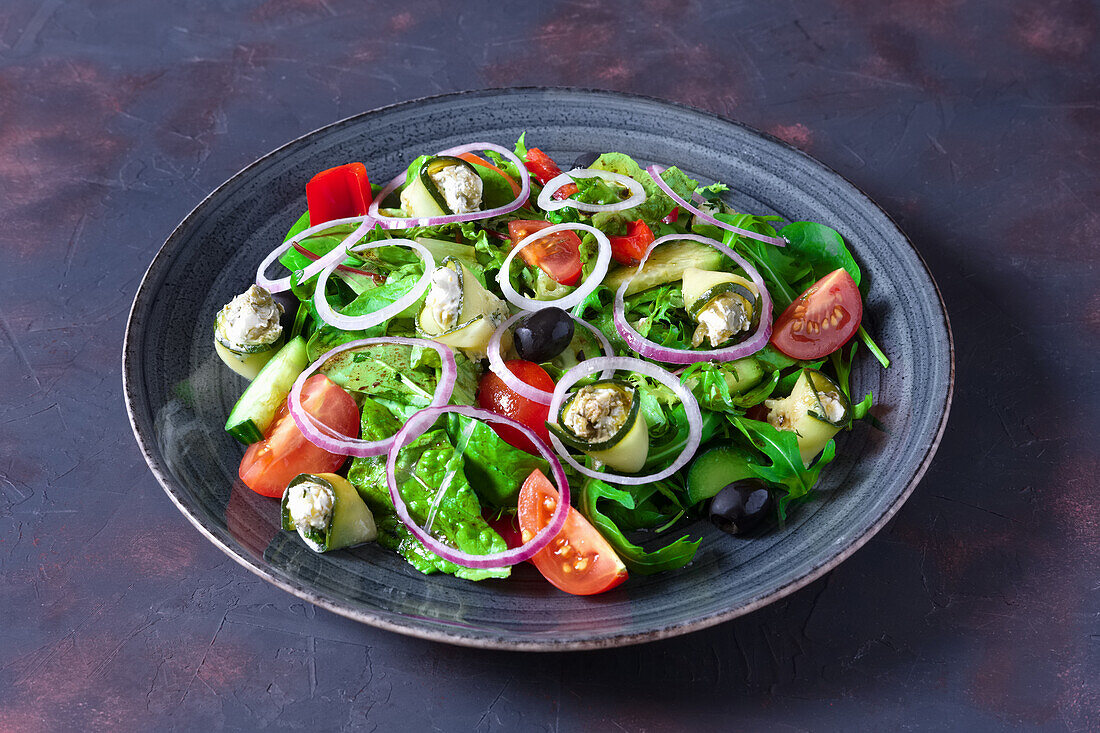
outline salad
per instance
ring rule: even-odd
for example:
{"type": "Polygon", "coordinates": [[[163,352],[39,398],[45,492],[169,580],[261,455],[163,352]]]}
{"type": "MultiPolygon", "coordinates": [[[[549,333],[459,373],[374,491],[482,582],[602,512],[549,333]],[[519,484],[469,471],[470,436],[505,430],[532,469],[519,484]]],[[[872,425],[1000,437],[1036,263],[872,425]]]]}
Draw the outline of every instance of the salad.
{"type": "Polygon", "coordinates": [[[521,136],[513,149],[475,142],[417,158],[385,186],[371,185],[365,164],[351,163],[320,172],[306,184],[308,209],[258,267],[255,283],[225,306],[214,318],[214,348],[227,366],[251,381],[227,419],[226,432],[246,445],[238,476],[251,490],[280,501],[282,526],[318,553],[377,541],[425,574],[440,572],[471,580],[508,577],[513,565],[528,560],[561,591],[583,595],[604,592],[635,574],[671,571],[691,563],[700,543],[691,530],[702,516],[742,542],[781,526],[807,497],[836,452],[834,435],[869,415],[871,393],[857,400],[849,380],[860,344],[886,368],[889,361],[861,325],[860,269],[838,233],[823,224],[736,212],[723,200],[724,183],[702,184],[675,167],[647,166],[615,151],[581,155],[567,172],[521,136]],[[288,274],[272,280],[277,261],[288,274]]]}

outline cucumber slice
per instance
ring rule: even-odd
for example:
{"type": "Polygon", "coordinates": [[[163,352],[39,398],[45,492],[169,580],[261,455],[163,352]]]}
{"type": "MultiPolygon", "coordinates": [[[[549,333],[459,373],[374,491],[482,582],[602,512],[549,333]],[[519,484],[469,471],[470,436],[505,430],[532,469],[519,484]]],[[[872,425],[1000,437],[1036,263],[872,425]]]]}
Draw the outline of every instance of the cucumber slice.
{"type": "Polygon", "coordinates": [[[688,504],[693,505],[711,498],[729,484],[744,479],[757,476],[751,468],[754,462],[748,454],[733,445],[718,445],[698,454],[687,473],[687,490],[688,504]]]}
{"type": "Polygon", "coordinates": [[[242,443],[248,444],[260,441],[270,424],[280,404],[285,401],[294,381],[309,363],[305,342],[299,335],[282,347],[263,368],[239,399],[229,416],[225,430],[242,443]]]}

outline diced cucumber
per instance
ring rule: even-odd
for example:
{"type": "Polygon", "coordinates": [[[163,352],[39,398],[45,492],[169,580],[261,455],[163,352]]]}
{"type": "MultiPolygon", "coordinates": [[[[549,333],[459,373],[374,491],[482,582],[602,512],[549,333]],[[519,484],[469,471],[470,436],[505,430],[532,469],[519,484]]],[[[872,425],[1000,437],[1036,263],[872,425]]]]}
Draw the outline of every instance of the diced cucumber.
{"type": "Polygon", "coordinates": [[[244,444],[259,442],[272,422],[275,412],[286,398],[295,380],[309,363],[305,341],[299,336],[286,343],[263,368],[239,399],[229,416],[225,428],[227,432],[244,444]]]}
{"type": "Polygon", "coordinates": [[[754,462],[746,453],[735,446],[726,444],[713,447],[699,454],[692,463],[687,475],[687,493],[689,506],[713,497],[729,483],[756,476],[750,467],[754,462]]]}

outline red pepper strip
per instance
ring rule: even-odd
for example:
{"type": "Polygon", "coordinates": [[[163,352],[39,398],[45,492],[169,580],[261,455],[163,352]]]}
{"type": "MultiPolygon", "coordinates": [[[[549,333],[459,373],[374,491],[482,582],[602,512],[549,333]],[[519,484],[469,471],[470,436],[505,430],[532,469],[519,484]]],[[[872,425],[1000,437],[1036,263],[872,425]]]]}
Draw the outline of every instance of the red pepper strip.
{"type": "MultiPolygon", "coordinates": [[[[525,165],[540,184],[545,186],[550,180],[562,173],[561,169],[554,162],[551,158],[538,148],[530,148],[527,152],[525,165]]],[[[551,195],[553,199],[560,200],[568,198],[579,192],[576,184],[571,183],[563,186],[551,195]]]]}
{"type": "MultiPolygon", "coordinates": [[[[386,278],[378,273],[374,273],[341,264],[337,266],[337,270],[339,270],[368,277],[375,281],[376,285],[384,284],[386,278]]],[[[305,248],[300,243],[296,242],[292,244],[295,250],[314,261],[320,259],[320,256],[305,248]]]]}
{"type": "Polygon", "coordinates": [[[638,265],[650,244],[655,240],[653,233],[643,220],[639,220],[629,223],[627,235],[609,237],[613,258],[618,262],[624,265],[634,267],[638,265]]]}
{"type": "Polygon", "coordinates": [[[514,179],[497,166],[472,153],[461,153],[458,157],[470,163],[496,172],[502,176],[510,186],[515,196],[519,195],[521,187],[514,179]]]}
{"type": "Polygon", "coordinates": [[[662,223],[669,224],[673,224],[678,220],[679,214],[679,207],[675,206],[667,216],[662,219],[662,223]]]}
{"type": "Polygon", "coordinates": [[[322,171],[314,176],[306,185],[307,202],[311,226],[342,218],[365,215],[368,211],[373,199],[372,191],[365,167],[362,163],[350,163],[322,171]]]}

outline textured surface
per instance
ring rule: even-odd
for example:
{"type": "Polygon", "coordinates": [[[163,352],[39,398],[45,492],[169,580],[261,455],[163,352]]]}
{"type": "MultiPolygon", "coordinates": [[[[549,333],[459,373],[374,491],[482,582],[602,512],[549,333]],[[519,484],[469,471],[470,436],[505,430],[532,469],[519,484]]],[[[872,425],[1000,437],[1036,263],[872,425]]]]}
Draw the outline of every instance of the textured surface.
{"type": "Polygon", "coordinates": [[[529,14],[416,0],[391,11],[350,2],[114,3],[8,0],[0,10],[0,371],[0,703],[0,728],[257,728],[263,725],[495,730],[736,728],[793,730],[994,729],[1092,730],[1098,726],[1100,526],[1096,481],[1094,360],[1100,328],[1097,288],[1097,9],[1085,1],[791,2],[592,5],[548,2],[529,14]],[[199,536],[158,489],[130,435],[122,403],[118,358],[126,310],[151,255],[178,221],[215,186],[265,151],[334,119],[407,98],[466,88],[515,84],[604,86],[682,101],[737,118],[784,138],[836,168],[889,209],[924,254],[945,295],[958,345],[958,382],[952,418],[935,464],[892,524],[828,577],[757,613],[690,636],[614,651],[537,657],[459,649],[397,636],[314,609],[246,572],[199,536]]]}
{"type": "Polygon", "coordinates": [[[224,185],[183,222],[157,256],[136,297],[125,347],[124,375],[136,429],[168,491],[197,525],[244,563],[306,599],[386,627],[467,644],[530,649],[603,647],[669,636],[740,615],[805,584],[851,553],[892,515],[926,467],[944,424],[951,385],[951,344],[939,297],[916,252],[883,213],[849,184],[796,150],[705,114],[649,100],[603,92],[517,89],[446,96],[403,104],[332,125],[266,157],[224,185]],[[449,577],[424,577],[395,555],[375,545],[336,555],[316,556],[295,537],[279,532],[277,502],[260,500],[234,479],[243,448],[223,432],[224,418],[240,393],[242,382],[211,353],[209,325],[218,309],[254,279],[257,264],[304,208],[303,180],[340,160],[367,160],[380,180],[387,180],[424,149],[439,150],[465,140],[512,140],[526,130],[530,141],[564,162],[587,149],[624,151],[642,162],[676,163],[692,176],[729,183],[735,208],[832,224],[854,246],[869,283],[866,326],[887,335],[895,366],[885,373],[865,358],[853,376],[856,391],[874,390],[885,435],[862,426],[839,440],[840,455],[818,484],[820,499],[794,514],[786,527],[748,542],[734,542],[703,520],[688,528],[704,540],[689,571],[639,578],[595,601],[554,592],[529,568],[521,568],[516,582],[474,584],[449,577]],[[682,129],[694,130],[690,144],[675,136],[682,129]]]}

